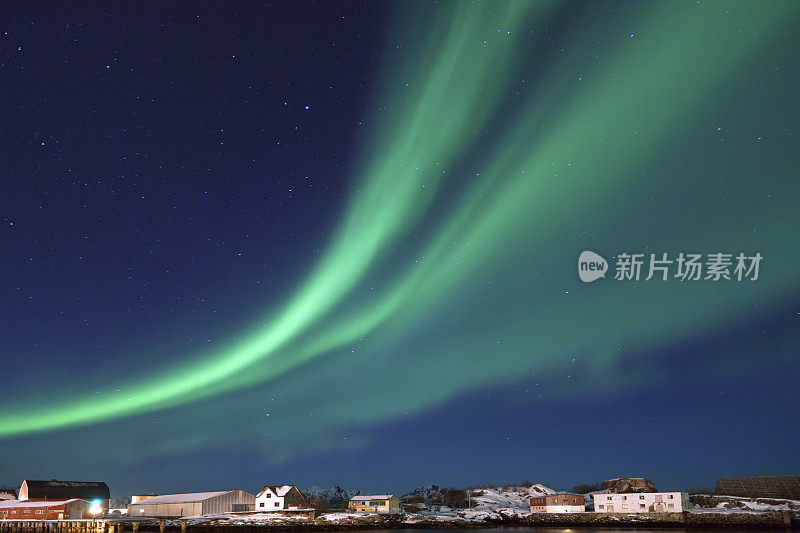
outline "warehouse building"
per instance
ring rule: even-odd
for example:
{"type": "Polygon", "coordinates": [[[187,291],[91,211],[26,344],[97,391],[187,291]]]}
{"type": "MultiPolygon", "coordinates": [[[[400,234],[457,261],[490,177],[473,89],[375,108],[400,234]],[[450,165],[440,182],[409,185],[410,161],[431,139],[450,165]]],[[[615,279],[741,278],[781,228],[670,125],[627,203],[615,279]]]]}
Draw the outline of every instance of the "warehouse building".
{"type": "Polygon", "coordinates": [[[197,516],[235,512],[253,511],[255,507],[255,495],[241,490],[162,495],[146,498],[128,506],[128,516],[133,517],[152,517],[167,518],[197,516]]]}
{"type": "Polygon", "coordinates": [[[9,500],[0,501],[0,520],[6,519],[11,520],[55,520],[88,518],[92,517],[88,510],[86,501],[81,499],[70,499],[59,501],[31,501],[9,500]]]}
{"type": "Polygon", "coordinates": [[[80,499],[97,503],[104,512],[108,512],[110,496],[109,488],[106,483],[93,481],[64,481],[52,479],[47,481],[41,480],[24,480],[19,491],[19,501],[42,501],[80,499]]]}

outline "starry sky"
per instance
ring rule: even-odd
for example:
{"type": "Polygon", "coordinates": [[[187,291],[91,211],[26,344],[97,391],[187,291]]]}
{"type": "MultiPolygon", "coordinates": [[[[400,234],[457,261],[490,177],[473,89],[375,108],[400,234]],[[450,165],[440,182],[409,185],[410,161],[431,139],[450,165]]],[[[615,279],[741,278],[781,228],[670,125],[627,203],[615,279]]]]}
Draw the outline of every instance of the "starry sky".
{"type": "Polygon", "coordinates": [[[561,489],[618,476],[648,476],[660,490],[712,485],[718,475],[797,474],[800,302],[800,149],[800,3],[778,0],[749,2],[333,2],[70,4],[9,6],[0,22],[0,252],[0,483],[40,478],[105,479],[114,495],[259,488],[268,483],[353,487],[400,494],[423,484],[454,486],[531,480],[561,489]],[[676,277],[679,254],[731,254],[730,279],[676,277]],[[609,262],[606,277],[587,284],[578,277],[578,255],[593,250],[609,262]],[[644,254],[641,279],[615,279],[616,264],[623,254],[644,254]],[[759,271],[739,280],[734,271],[737,255],[760,256],[759,271]],[[650,256],[672,260],[667,278],[646,276],[650,256]]]}

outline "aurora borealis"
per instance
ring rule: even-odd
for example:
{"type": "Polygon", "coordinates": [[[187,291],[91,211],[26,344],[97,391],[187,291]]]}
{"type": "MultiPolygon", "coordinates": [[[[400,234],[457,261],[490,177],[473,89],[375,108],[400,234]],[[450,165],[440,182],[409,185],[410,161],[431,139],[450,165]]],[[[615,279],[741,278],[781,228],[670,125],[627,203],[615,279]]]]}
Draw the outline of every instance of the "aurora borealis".
{"type": "Polygon", "coordinates": [[[6,477],[108,477],[113,490],[194,490],[197,483],[259,485],[271,476],[307,484],[399,485],[479,482],[474,476],[546,477],[565,486],[605,476],[659,472],[667,484],[708,482],[708,476],[790,469],[799,438],[791,383],[800,375],[798,236],[799,5],[792,2],[703,2],[588,4],[563,2],[425,2],[368,5],[172,6],[151,19],[135,12],[14,13],[4,40],[5,97],[6,176],[2,183],[5,395],[0,400],[0,438],[6,477]],[[580,283],[575,268],[578,254],[587,248],[602,253],[760,253],[764,259],[758,281],[660,281],[580,283]],[[567,472],[548,470],[531,457],[566,438],[589,445],[587,431],[603,445],[610,464],[570,460],[567,472]],[[656,446],[685,446],[680,469],[645,455],[629,460],[610,453],[651,429],[656,446]],[[729,440],[703,434],[729,409],[738,433],[746,434],[729,455],[710,456],[729,440]],[[496,470],[467,469],[466,459],[508,432],[496,470]],[[417,465],[376,473],[357,468],[381,447],[417,465]],[[586,411],[564,435],[543,410],[586,411]],[[407,440],[417,433],[427,435],[430,459],[419,459],[407,440]],[[687,412],[697,397],[715,407],[708,413],[687,412]],[[183,472],[199,458],[214,458],[205,471],[183,472]],[[114,37],[91,39],[85,32],[98,25],[114,37]],[[350,473],[329,465],[351,460],[350,473]]]}

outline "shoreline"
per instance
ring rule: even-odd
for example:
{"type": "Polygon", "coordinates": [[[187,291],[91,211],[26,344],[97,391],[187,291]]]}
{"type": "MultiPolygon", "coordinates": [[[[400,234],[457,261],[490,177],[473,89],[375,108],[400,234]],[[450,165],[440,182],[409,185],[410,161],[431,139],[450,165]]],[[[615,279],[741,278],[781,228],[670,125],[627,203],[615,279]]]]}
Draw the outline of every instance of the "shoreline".
{"type": "MultiPolygon", "coordinates": [[[[572,528],[635,529],[685,529],[800,530],[800,515],[787,511],[768,511],[757,513],[655,513],[644,515],[580,513],[568,514],[537,514],[520,517],[506,516],[478,521],[456,519],[440,520],[406,515],[372,516],[358,517],[334,522],[322,519],[298,519],[276,520],[272,523],[223,523],[211,520],[205,522],[199,519],[187,525],[185,530],[175,523],[181,520],[171,520],[164,530],[170,533],[193,531],[202,531],[220,533],[255,533],[280,530],[287,531],[344,531],[394,529],[481,529],[504,528],[572,528]]],[[[159,531],[158,522],[144,522],[140,524],[140,531],[159,531]]]]}

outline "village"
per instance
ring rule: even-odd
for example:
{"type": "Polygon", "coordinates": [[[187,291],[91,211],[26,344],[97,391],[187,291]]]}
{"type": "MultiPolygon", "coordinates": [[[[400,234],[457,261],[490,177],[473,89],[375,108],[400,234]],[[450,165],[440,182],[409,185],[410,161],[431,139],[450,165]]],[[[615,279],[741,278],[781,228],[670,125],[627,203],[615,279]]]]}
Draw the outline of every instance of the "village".
{"type": "Polygon", "coordinates": [[[122,533],[126,527],[134,531],[176,528],[186,531],[187,527],[254,525],[304,528],[326,526],[373,527],[483,525],[605,524],[610,520],[631,523],[685,524],[690,523],[748,525],[796,525],[800,511],[800,476],[761,476],[757,477],[719,478],[713,495],[675,491],[659,493],[651,481],[643,478],[614,478],[596,486],[584,486],[582,491],[563,492],[538,484],[528,483],[518,486],[472,488],[465,490],[422,487],[406,495],[349,493],[340,489],[335,501],[312,488],[306,494],[293,484],[266,485],[255,493],[239,489],[173,494],[151,494],[112,499],[108,484],[95,481],[24,480],[18,490],[0,491],[0,527],[4,531],[32,530],[44,533],[67,531],[98,531],[122,533]]]}

